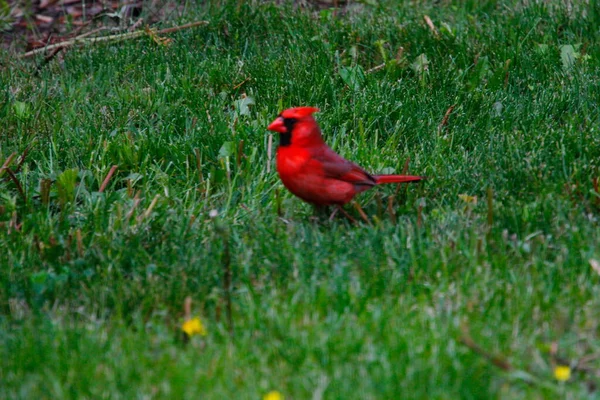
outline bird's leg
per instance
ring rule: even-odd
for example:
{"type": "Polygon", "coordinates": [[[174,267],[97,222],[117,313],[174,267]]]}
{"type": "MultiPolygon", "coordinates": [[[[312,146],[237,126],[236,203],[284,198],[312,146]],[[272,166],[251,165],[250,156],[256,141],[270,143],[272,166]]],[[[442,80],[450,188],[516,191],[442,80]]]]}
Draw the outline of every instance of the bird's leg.
{"type": "Polygon", "coordinates": [[[352,222],[352,223],[357,224],[357,221],[350,215],[344,210],[342,206],[338,204],[331,215],[329,219],[330,221],[334,218],[338,211],[340,211],[346,218],[352,222]]]}
{"type": "Polygon", "coordinates": [[[356,209],[363,220],[369,225],[371,225],[371,223],[369,219],[364,211],[358,202],[354,201],[353,200],[353,204],[356,209]]]}
{"type": "Polygon", "coordinates": [[[329,218],[329,221],[333,221],[333,219],[336,215],[339,210],[339,206],[335,208],[334,209],[329,218]]]}

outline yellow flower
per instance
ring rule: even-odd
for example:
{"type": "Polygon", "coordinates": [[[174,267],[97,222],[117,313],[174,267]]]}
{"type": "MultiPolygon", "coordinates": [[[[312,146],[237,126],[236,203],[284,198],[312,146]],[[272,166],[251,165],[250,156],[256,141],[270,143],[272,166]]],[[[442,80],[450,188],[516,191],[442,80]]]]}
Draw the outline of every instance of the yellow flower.
{"type": "Polygon", "coordinates": [[[263,400],[284,400],[284,396],[278,391],[271,391],[269,392],[263,396],[263,400]]]}
{"type": "Polygon", "coordinates": [[[200,319],[196,317],[188,320],[183,323],[181,329],[189,336],[197,335],[206,336],[207,334],[206,328],[205,328],[200,319]]]}
{"type": "Polygon", "coordinates": [[[559,365],[554,368],[554,374],[555,378],[559,381],[564,381],[562,382],[569,380],[571,376],[571,370],[569,366],[565,366],[559,365]]]}

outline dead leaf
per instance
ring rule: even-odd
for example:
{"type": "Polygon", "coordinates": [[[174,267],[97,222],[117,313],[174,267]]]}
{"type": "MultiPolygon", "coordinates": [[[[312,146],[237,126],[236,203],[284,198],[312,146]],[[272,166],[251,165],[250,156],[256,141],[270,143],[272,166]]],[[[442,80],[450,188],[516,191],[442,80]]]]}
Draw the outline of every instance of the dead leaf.
{"type": "Polygon", "coordinates": [[[460,199],[466,203],[471,203],[475,205],[476,205],[478,200],[477,196],[470,196],[466,194],[459,194],[458,196],[460,199]]]}

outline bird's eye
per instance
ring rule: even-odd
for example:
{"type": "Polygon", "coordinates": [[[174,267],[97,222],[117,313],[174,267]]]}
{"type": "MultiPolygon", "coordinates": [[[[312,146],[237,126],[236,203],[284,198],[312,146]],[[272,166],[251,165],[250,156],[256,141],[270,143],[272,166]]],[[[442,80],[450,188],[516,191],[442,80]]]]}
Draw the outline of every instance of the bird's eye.
{"type": "Polygon", "coordinates": [[[293,129],[297,122],[297,119],[295,118],[283,118],[283,122],[288,132],[292,132],[293,129]]]}

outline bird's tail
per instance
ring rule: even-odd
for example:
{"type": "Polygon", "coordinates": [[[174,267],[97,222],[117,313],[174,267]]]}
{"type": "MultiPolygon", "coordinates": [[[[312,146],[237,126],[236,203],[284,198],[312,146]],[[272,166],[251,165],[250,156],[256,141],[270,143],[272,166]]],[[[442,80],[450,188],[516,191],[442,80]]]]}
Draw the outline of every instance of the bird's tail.
{"type": "Polygon", "coordinates": [[[418,182],[427,178],[419,176],[397,175],[374,175],[373,177],[375,178],[376,184],[400,183],[418,182]]]}

